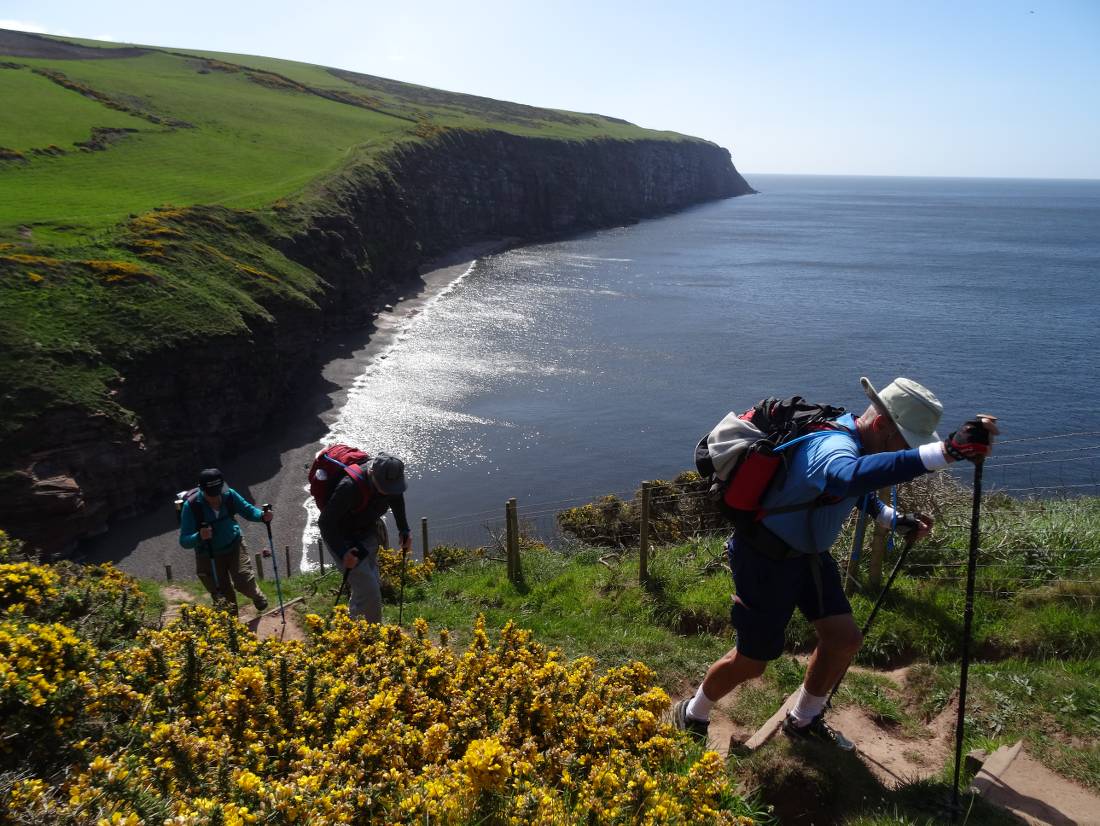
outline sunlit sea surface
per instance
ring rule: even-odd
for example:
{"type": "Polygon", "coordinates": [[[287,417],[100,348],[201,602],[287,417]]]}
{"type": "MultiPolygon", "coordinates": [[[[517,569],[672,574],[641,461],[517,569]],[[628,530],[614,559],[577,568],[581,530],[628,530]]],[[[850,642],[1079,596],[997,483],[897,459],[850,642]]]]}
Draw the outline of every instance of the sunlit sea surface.
{"type": "Polygon", "coordinates": [[[718,202],[659,219],[483,258],[410,321],[394,343],[357,379],[331,438],[398,455],[408,463],[410,519],[429,518],[433,541],[481,541],[503,517],[505,500],[516,496],[522,518],[546,527],[556,510],[608,493],[629,495],[644,478],[669,478],[692,466],[693,445],[726,411],[745,409],[763,396],[797,394],[861,411],[868,403],[858,384],[864,374],[880,387],[902,374],[931,386],[945,405],[944,434],[976,411],[999,415],[1007,439],[1083,433],[1091,435],[1005,444],[986,469],[988,483],[1031,496],[1057,489],[1097,494],[1100,468],[1100,385],[1097,352],[1100,305],[1100,182],[773,176],[747,176],[761,194],[718,202]]]}

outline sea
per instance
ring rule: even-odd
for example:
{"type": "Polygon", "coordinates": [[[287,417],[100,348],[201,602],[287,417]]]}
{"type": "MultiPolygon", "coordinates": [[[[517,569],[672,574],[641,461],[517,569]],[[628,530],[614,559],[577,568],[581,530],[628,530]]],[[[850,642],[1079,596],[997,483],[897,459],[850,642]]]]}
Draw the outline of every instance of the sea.
{"type": "Polygon", "coordinates": [[[986,469],[987,484],[1023,496],[1100,492],[1100,371],[1097,352],[1100,311],[1100,181],[746,175],[758,194],[723,200],[639,223],[513,249],[479,259],[413,317],[356,381],[329,437],[403,457],[409,476],[408,507],[414,525],[428,517],[432,542],[483,542],[503,524],[505,501],[516,498],[521,519],[551,533],[555,512],[611,493],[628,498],[646,479],[669,479],[692,467],[698,439],[730,410],[745,410],[762,397],[797,395],[861,412],[868,403],[858,380],[865,375],[878,388],[903,375],[930,387],[944,404],[943,435],[978,412],[999,416],[1003,441],[986,469]]]}

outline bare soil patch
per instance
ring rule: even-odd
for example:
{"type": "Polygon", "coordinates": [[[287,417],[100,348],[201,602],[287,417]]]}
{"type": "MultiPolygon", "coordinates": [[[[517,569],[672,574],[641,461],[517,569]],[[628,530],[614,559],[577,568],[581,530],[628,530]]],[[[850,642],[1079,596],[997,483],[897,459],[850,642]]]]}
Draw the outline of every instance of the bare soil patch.
{"type": "Polygon", "coordinates": [[[1100,824],[1100,797],[1075,783],[1052,772],[1025,752],[1021,750],[1008,768],[983,795],[988,800],[1008,809],[1029,824],[1042,824],[1052,826],[1071,826],[1075,824],[1100,824]]]}
{"type": "Polygon", "coordinates": [[[262,615],[257,616],[255,610],[251,606],[241,611],[240,619],[255,635],[261,639],[273,638],[285,641],[295,640],[304,641],[306,637],[303,629],[299,621],[299,614],[292,608],[286,608],[285,613],[285,624],[278,610],[273,612],[267,611],[262,615]]]}
{"type": "Polygon", "coordinates": [[[188,592],[182,589],[172,585],[168,585],[161,588],[161,596],[166,600],[166,607],[162,617],[162,623],[166,625],[179,616],[181,604],[193,604],[195,600],[194,596],[188,592]]]}
{"type": "Polygon", "coordinates": [[[4,29],[0,29],[0,54],[19,57],[50,59],[110,59],[136,57],[147,53],[151,50],[135,47],[103,48],[92,47],[56,40],[37,34],[4,29]]]}
{"type": "MultiPolygon", "coordinates": [[[[252,605],[246,604],[241,607],[238,614],[238,620],[260,639],[271,638],[302,641],[306,638],[298,614],[292,606],[285,609],[285,621],[278,610],[272,612],[269,608],[260,616],[252,605]]],[[[167,624],[179,616],[181,606],[185,604],[193,604],[197,601],[192,594],[176,586],[168,585],[161,588],[161,594],[166,602],[166,608],[162,617],[163,624],[167,624]]]]}

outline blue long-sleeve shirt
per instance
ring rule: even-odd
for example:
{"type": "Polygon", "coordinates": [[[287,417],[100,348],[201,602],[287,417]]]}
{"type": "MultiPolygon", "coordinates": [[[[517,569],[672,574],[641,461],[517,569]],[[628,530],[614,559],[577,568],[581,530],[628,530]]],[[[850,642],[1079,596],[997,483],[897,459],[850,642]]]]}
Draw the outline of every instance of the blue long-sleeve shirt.
{"type": "Polygon", "coordinates": [[[909,481],[927,472],[917,449],[865,455],[854,417],[849,413],[836,421],[844,430],[816,432],[808,439],[789,449],[787,472],[764,498],[762,505],[764,511],[810,502],[823,495],[839,498],[836,502],[794,512],[765,516],[762,521],[765,526],[794,548],[805,553],[826,552],[837,538],[846,518],[861,496],[870,493],[868,510],[872,518],[882,511],[883,503],[872,493],[877,489],[909,481]]]}
{"type": "Polygon", "coordinates": [[[262,521],[262,511],[247,501],[232,488],[224,487],[220,507],[216,514],[202,494],[188,498],[183,507],[181,513],[179,542],[182,547],[206,551],[205,543],[199,535],[199,526],[202,521],[208,524],[214,529],[210,543],[210,552],[215,555],[227,552],[241,536],[241,530],[234,516],[240,515],[253,522],[262,521]],[[197,504],[198,515],[192,509],[192,500],[197,504]]]}

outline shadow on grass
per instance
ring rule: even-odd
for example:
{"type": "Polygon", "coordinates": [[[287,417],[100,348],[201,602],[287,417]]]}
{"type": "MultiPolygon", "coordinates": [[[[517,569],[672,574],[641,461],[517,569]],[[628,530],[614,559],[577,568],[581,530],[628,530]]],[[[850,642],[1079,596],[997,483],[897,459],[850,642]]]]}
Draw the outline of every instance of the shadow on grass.
{"type": "Polygon", "coordinates": [[[642,584],[643,590],[651,601],[653,617],[658,624],[681,636],[690,636],[702,634],[722,635],[730,628],[728,615],[716,616],[712,613],[702,609],[686,607],[678,602],[673,595],[674,591],[663,577],[657,574],[652,574],[642,584]]]}
{"type": "MultiPolygon", "coordinates": [[[[732,771],[747,789],[772,808],[777,822],[786,826],[834,826],[855,822],[863,824],[902,823],[926,826],[952,823],[950,783],[931,779],[904,784],[896,788],[886,788],[856,752],[843,752],[828,744],[794,743],[780,737],[764,748],[735,762],[732,771]]],[[[968,794],[961,794],[958,822],[976,826],[1017,826],[1024,822],[1013,815],[968,794]]]]}

